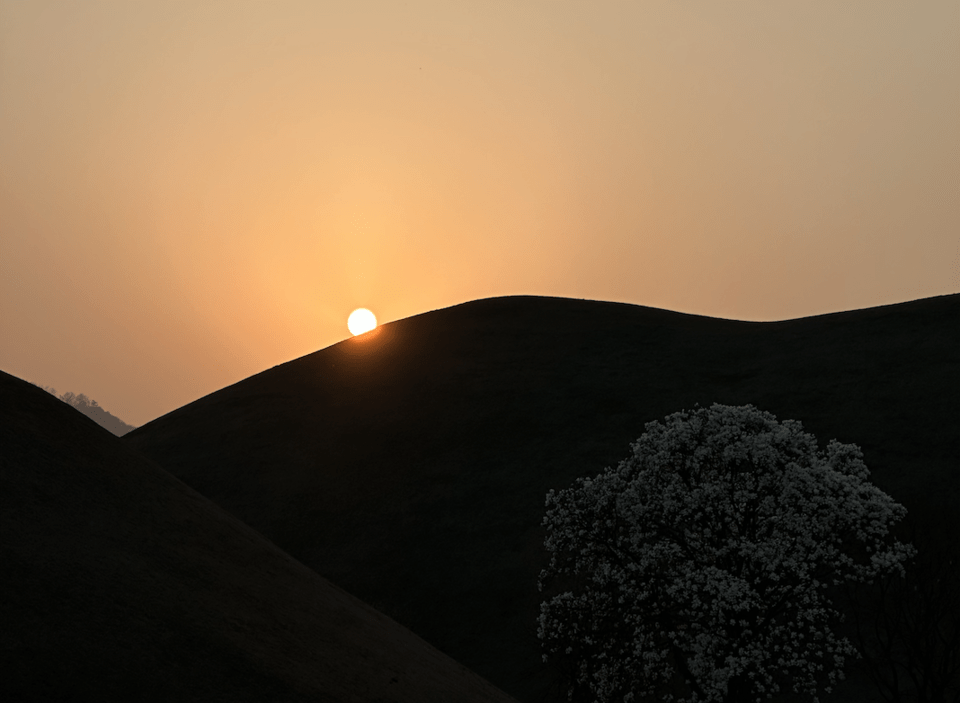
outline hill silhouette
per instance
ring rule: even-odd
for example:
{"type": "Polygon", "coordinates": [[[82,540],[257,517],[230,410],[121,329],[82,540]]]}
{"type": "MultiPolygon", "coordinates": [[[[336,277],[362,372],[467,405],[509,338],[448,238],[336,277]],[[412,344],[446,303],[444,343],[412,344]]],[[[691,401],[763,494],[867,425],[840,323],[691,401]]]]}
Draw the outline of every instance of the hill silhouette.
{"type": "Polygon", "coordinates": [[[94,400],[89,399],[85,394],[75,394],[70,391],[58,397],[64,402],[70,405],[116,436],[123,436],[136,428],[124,422],[103,408],[94,400]]]}
{"type": "Polygon", "coordinates": [[[123,439],[325,577],[384,612],[517,698],[528,703],[557,699],[556,676],[542,665],[535,626],[540,599],[535,580],[546,560],[541,524],[546,490],[568,486],[576,476],[592,475],[624,458],[646,423],[696,404],[752,404],[783,419],[798,420],[824,444],[833,438],[860,446],[875,483],[910,508],[931,500],[960,505],[960,432],[960,294],[882,307],[769,323],[724,320],[626,304],[525,296],[484,299],[404,319],[271,369],[191,403],[130,433],[123,439]]]}
{"type": "Polygon", "coordinates": [[[295,701],[408,703],[461,701],[508,703],[511,699],[395,622],[326,581],[94,423],[33,385],[0,372],[0,611],[0,698],[7,701],[295,701]]]}

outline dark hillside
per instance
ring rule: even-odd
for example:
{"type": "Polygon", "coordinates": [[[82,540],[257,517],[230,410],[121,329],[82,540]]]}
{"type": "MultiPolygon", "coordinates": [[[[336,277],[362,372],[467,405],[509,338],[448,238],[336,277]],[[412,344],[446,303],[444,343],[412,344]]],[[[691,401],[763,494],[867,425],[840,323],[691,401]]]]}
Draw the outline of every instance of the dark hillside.
{"type": "Polygon", "coordinates": [[[461,701],[507,703],[512,700],[390,619],[321,578],[87,418],[40,389],[0,371],[0,700],[11,701],[284,701],[413,703],[461,701]]]}
{"type": "Polygon", "coordinates": [[[70,405],[116,436],[123,436],[136,428],[124,422],[100,406],[95,400],[91,400],[84,394],[76,395],[70,391],[58,397],[64,402],[70,405]]]}
{"type": "Polygon", "coordinates": [[[783,419],[797,419],[824,444],[831,438],[861,446],[876,483],[910,507],[931,496],[945,504],[960,504],[960,432],[960,294],[895,305],[773,323],[728,321],[630,305],[556,298],[512,297],[480,300],[406,319],[269,370],[199,400],[132,432],[123,439],[332,581],[380,609],[510,693],[530,703],[550,698],[552,677],[541,665],[535,622],[540,599],[534,583],[545,558],[540,523],[546,490],[566,486],[577,476],[596,473],[623,458],[647,422],[699,403],[752,404],[783,419]]]}

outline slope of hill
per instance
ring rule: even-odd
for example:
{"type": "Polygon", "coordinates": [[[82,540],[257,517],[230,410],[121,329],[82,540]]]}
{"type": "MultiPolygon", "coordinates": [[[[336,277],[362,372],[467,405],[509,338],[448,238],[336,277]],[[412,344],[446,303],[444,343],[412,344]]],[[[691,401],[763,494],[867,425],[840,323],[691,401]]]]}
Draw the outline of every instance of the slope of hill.
{"type": "Polygon", "coordinates": [[[116,436],[122,436],[136,428],[124,422],[100,406],[97,401],[89,398],[84,393],[78,394],[68,392],[58,395],[56,389],[45,385],[33,384],[73,407],[116,436]]]}
{"type": "Polygon", "coordinates": [[[0,623],[0,698],[7,701],[213,701],[446,702],[508,703],[511,699],[391,620],[320,577],[83,416],[32,385],[0,372],[0,623]]]}
{"type": "Polygon", "coordinates": [[[124,422],[103,408],[95,401],[82,394],[76,395],[70,391],[58,397],[64,402],[70,405],[116,436],[123,436],[136,428],[124,422]]]}
{"type": "Polygon", "coordinates": [[[960,294],[889,306],[772,323],[728,321],[624,304],[522,296],[481,300],[404,319],[269,370],[189,404],[130,433],[125,440],[327,578],[406,625],[428,641],[527,703],[555,699],[554,677],[541,663],[535,623],[539,607],[536,577],[545,560],[540,523],[546,492],[620,461],[648,422],[698,403],[752,404],[782,419],[797,419],[825,445],[830,438],[860,445],[877,484],[910,507],[931,496],[946,503],[960,501],[960,435],[953,429],[960,425],[960,294]]]}

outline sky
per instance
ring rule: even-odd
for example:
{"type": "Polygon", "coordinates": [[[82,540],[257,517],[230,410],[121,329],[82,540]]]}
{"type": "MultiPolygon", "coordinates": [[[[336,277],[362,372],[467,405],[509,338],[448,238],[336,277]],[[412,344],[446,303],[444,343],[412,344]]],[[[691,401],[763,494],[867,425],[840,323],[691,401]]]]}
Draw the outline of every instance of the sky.
{"type": "Polygon", "coordinates": [[[960,2],[822,1],[409,0],[168,2],[0,0],[0,369],[40,385],[85,394],[129,424],[139,425],[253,374],[346,339],[349,312],[367,306],[382,323],[480,298],[524,294],[616,301],[730,319],[771,322],[960,292],[960,2]]]}

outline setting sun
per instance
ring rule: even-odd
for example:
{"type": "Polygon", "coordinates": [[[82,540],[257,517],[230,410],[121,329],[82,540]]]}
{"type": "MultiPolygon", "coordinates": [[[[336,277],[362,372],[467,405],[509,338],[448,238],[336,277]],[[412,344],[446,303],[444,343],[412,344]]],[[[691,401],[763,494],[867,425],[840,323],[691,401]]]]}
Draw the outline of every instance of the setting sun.
{"type": "Polygon", "coordinates": [[[372,312],[365,308],[360,308],[353,311],[348,318],[347,326],[353,335],[358,335],[369,331],[373,329],[377,326],[377,322],[376,318],[372,312]]]}

